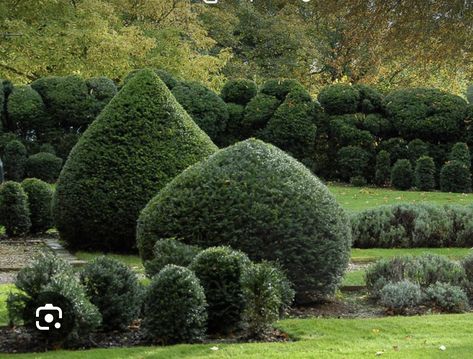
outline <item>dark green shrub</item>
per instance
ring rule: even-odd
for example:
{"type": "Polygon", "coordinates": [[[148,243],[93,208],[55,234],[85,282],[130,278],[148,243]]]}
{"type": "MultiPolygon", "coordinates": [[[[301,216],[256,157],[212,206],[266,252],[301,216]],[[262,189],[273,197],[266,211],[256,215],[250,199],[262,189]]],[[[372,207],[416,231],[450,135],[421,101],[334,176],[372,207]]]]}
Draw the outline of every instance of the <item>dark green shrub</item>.
{"type": "Polygon", "coordinates": [[[6,132],[4,133],[0,133],[0,154],[3,160],[6,146],[11,142],[14,141],[19,141],[20,139],[17,134],[10,132],[6,132]]]}
{"type": "Polygon", "coordinates": [[[304,87],[296,80],[290,79],[270,79],[265,82],[262,86],[260,92],[263,94],[275,97],[280,101],[284,101],[287,95],[291,90],[296,89],[300,89],[304,87]]]}
{"type": "Polygon", "coordinates": [[[245,305],[243,316],[245,322],[248,335],[253,338],[262,336],[271,328],[271,324],[278,320],[283,313],[290,307],[294,297],[294,292],[291,287],[290,283],[283,272],[277,267],[268,262],[263,262],[250,265],[244,272],[241,280],[245,305]]]}
{"type": "Polygon", "coordinates": [[[234,103],[242,105],[246,105],[257,93],[257,87],[254,81],[249,80],[245,79],[238,79],[236,80],[231,80],[227,81],[221,91],[221,96],[224,101],[228,103],[234,103]]]}
{"type": "Polygon", "coordinates": [[[5,175],[6,179],[15,181],[20,182],[23,178],[25,173],[25,169],[27,158],[27,152],[26,147],[19,141],[15,140],[8,143],[5,147],[4,151],[3,160],[5,175]]]}
{"type": "Polygon", "coordinates": [[[276,97],[260,93],[251,99],[251,100],[246,106],[242,123],[242,128],[241,130],[246,138],[254,136],[265,127],[272,116],[279,106],[280,102],[276,97]]]}
{"type": "Polygon", "coordinates": [[[469,168],[462,162],[455,160],[445,163],[440,172],[440,185],[441,191],[446,192],[467,193],[471,192],[471,174],[469,168]]]}
{"type": "Polygon", "coordinates": [[[242,274],[251,262],[243,252],[235,251],[228,247],[212,247],[203,251],[196,256],[189,268],[194,272],[199,279],[204,291],[208,306],[208,331],[211,333],[230,333],[241,326],[242,316],[245,304],[241,282],[242,274]]]}
{"type": "Polygon", "coordinates": [[[407,190],[412,187],[413,177],[413,173],[412,166],[409,160],[405,159],[401,159],[396,161],[392,168],[391,173],[391,183],[394,188],[402,190],[407,190]]]}
{"type": "Polygon", "coordinates": [[[80,272],[80,280],[85,289],[87,295],[92,304],[96,305],[102,316],[102,325],[105,330],[121,330],[126,329],[131,322],[138,317],[141,304],[141,288],[133,271],[124,264],[115,259],[102,256],[87,264],[80,272]]]}
{"type": "Polygon", "coordinates": [[[348,114],[344,115],[330,116],[329,132],[329,136],[337,142],[339,146],[356,146],[366,148],[368,149],[374,147],[375,139],[373,135],[368,131],[357,128],[357,124],[359,121],[360,114],[348,114]]]}
{"type": "Polygon", "coordinates": [[[348,146],[340,149],[337,154],[337,160],[340,176],[343,180],[348,181],[352,177],[359,176],[363,176],[366,170],[370,157],[368,152],[359,147],[353,146],[348,146]]]}
{"type": "Polygon", "coordinates": [[[395,314],[404,314],[407,310],[416,308],[422,301],[422,294],[420,286],[407,280],[403,280],[398,282],[386,284],[380,291],[380,302],[387,310],[392,312],[395,314]]]}
{"type": "Polygon", "coordinates": [[[423,156],[427,156],[429,153],[429,145],[423,141],[419,139],[414,139],[408,143],[408,158],[411,162],[412,166],[415,166],[417,159],[423,156]]]}
{"type": "Polygon", "coordinates": [[[406,256],[382,259],[369,266],[366,272],[366,284],[371,296],[375,298],[379,297],[384,286],[389,283],[395,283],[407,280],[418,285],[424,290],[430,286],[437,283],[446,283],[456,286],[464,286],[466,281],[466,275],[462,266],[458,263],[443,256],[429,254],[425,254],[417,257],[406,256]]]}
{"type": "Polygon", "coordinates": [[[469,308],[469,301],[467,296],[465,292],[461,287],[452,285],[448,283],[440,283],[438,282],[428,287],[425,291],[425,300],[429,305],[448,313],[459,313],[467,311],[469,308]]]}
{"type": "Polygon", "coordinates": [[[10,237],[19,236],[27,233],[31,226],[30,215],[30,211],[28,205],[28,199],[27,195],[19,183],[11,181],[7,181],[0,186],[0,223],[5,227],[6,235],[10,237]]]}
{"type": "Polygon", "coordinates": [[[170,180],[188,166],[206,157],[215,151],[216,147],[185,112],[159,78],[151,70],[143,70],[124,86],[81,137],[68,159],[60,175],[55,194],[54,205],[55,221],[61,238],[74,248],[82,248],[121,251],[128,251],[135,247],[136,219],[148,200],[170,180]]]}
{"type": "Polygon", "coordinates": [[[93,115],[95,118],[117,93],[117,87],[114,82],[110,79],[106,77],[97,77],[86,80],[88,91],[90,97],[91,109],[93,115]]]}
{"type": "Polygon", "coordinates": [[[390,179],[391,170],[390,155],[387,151],[381,150],[377,155],[376,159],[375,176],[375,181],[377,185],[381,186],[385,186],[389,183],[390,179]]]}
{"type": "Polygon", "coordinates": [[[433,143],[439,141],[443,142],[458,139],[462,134],[463,122],[467,104],[465,100],[460,97],[436,89],[414,88],[409,89],[404,89],[391,92],[386,98],[386,107],[394,126],[405,139],[412,139],[416,137],[433,143]]]}
{"type": "Polygon", "coordinates": [[[453,146],[450,152],[448,157],[450,161],[454,161],[454,160],[458,161],[462,163],[470,169],[471,167],[471,160],[470,151],[467,144],[462,142],[458,142],[453,146]]]}
{"type": "Polygon", "coordinates": [[[173,238],[168,238],[166,239],[161,239],[156,242],[153,249],[153,258],[144,262],[144,264],[148,277],[152,277],[161,271],[166,265],[171,264],[186,267],[190,265],[194,258],[201,250],[199,247],[189,245],[185,244],[178,240],[173,238]]]}
{"type": "Polygon", "coordinates": [[[428,156],[423,156],[417,159],[416,164],[414,176],[414,181],[415,185],[418,190],[427,191],[433,190],[435,187],[435,173],[436,171],[435,164],[432,158],[428,156]]]}
{"type": "Polygon", "coordinates": [[[361,187],[366,186],[367,182],[365,178],[362,176],[356,176],[350,178],[350,184],[355,187],[361,187]]]}
{"type": "Polygon", "coordinates": [[[285,100],[278,108],[267,124],[262,137],[267,141],[277,146],[305,164],[309,164],[314,151],[316,126],[311,115],[313,105],[309,95],[305,96],[305,89],[303,90],[292,90],[287,96],[285,100]],[[297,91],[304,91],[302,95],[297,91]]]}
{"type": "Polygon", "coordinates": [[[227,125],[228,117],[228,111],[225,103],[215,92],[196,82],[181,82],[173,88],[172,92],[176,99],[182,106],[197,124],[213,141],[217,141],[223,134],[227,125]]]}
{"type": "Polygon", "coordinates": [[[27,177],[33,178],[37,178],[47,182],[52,183],[56,182],[61,170],[63,161],[62,158],[58,157],[53,154],[44,152],[40,152],[29,157],[26,163],[26,173],[27,177]]]}
{"type": "MultiPolygon", "coordinates": [[[[27,326],[34,328],[35,315],[27,310],[30,308],[36,309],[34,305],[43,293],[55,293],[60,295],[67,299],[72,311],[71,315],[74,319],[72,330],[68,335],[67,340],[73,340],[84,336],[98,327],[101,321],[101,317],[98,310],[87,298],[84,290],[74,272],[71,266],[55,255],[43,253],[36,257],[34,261],[27,267],[24,268],[19,272],[15,282],[16,287],[23,293],[11,293],[8,298],[7,306],[11,323],[19,323],[22,319],[27,326]]],[[[67,317],[68,313],[63,313],[63,317],[67,317]]]]}
{"type": "Polygon", "coordinates": [[[79,133],[70,132],[72,133],[67,133],[59,137],[57,145],[57,155],[63,159],[63,161],[66,161],[72,149],[78,141],[80,137],[79,133]]]}
{"type": "Polygon", "coordinates": [[[221,147],[225,147],[241,140],[244,136],[244,132],[242,126],[244,115],[245,107],[234,103],[228,103],[226,104],[229,117],[228,118],[227,125],[224,133],[215,143],[221,147]]]}
{"type": "Polygon", "coordinates": [[[76,75],[62,77],[44,77],[34,81],[31,85],[42,97],[48,111],[52,115],[56,122],[65,128],[71,127],[84,127],[90,124],[95,117],[95,103],[89,95],[89,90],[85,81],[76,75]]]}
{"type": "Polygon", "coordinates": [[[23,138],[34,135],[40,137],[49,128],[54,127],[54,122],[46,115],[45,106],[41,97],[34,89],[29,86],[16,86],[8,99],[7,109],[9,117],[9,121],[13,124],[14,128],[20,131],[23,138]]]}
{"type": "Polygon", "coordinates": [[[471,230],[467,224],[473,211],[461,207],[455,208],[449,206],[448,211],[445,207],[425,204],[400,204],[389,206],[382,206],[360,212],[351,217],[354,246],[360,248],[389,248],[402,247],[406,248],[425,247],[463,246],[464,237],[467,237],[471,230]],[[455,219],[455,213],[459,215],[455,219]]]}
{"type": "Polygon", "coordinates": [[[382,94],[373,87],[368,85],[361,84],[357,84],[352,86],[359,91],[360,97],[360,101],[358,107],[358,111],[366,114],[375,113],[384,113],[384,99],[382,94]]]}
{"type": "Polygon", "coordinates": [[[56,151],[53,145],[48,143],[47,143],[40,145],[40,151],[38,152],[50,153],[54,155],[56,155],[56,151]]]}
{"type": "Polygon", "coordinates": [[[331,115],[338,115],[356,113],[357,111],[360,99],[360,91],[354,86],[347,84],[335,84],[324,87],[318,95],[318,100],[326,112],[331,115]]]}
{"type": "Polygon", "coordinates": [[[53,226],[52,207],[52,200],[54,192],[51,186],[41,180],[34,178],[29,178],[20,183],[28,198],[28,205],[30,212],[31,227],[30,232],[34,234],[45,232],[53,226]]]}
{"type": "Polygon", "coordinates": [[[366,115],[360,116],[360,114],[356,114],[358,118],[358,122],[357,126],[361,129],[367,130],[373,135],[386,138],[390,135],[392,131],[392,127],[391,122],[380,114],[376,113],[371,113],[366,115]]]}
{"type": "Polygon", "coordinates": [[[401,138],[391,138],[381,142],[379,146],[379,151],[383,150],[387,151],[390,155],[391,163],[395,163],[397,160],[409,157],[408,146],[407,142],[401,138]]]}
{"type": "Polygon", "coordinates": [[[166,344],[194,341],[202,337],[205,333],[207,316],[206,309],[206,301],[204,291],[198,279],[192,271],[186,268],[173,265],[168,265],[158,274],[153,278],[150,285],[148,286],[144,301],[144,309],[145,317],[142,323],[142,327],[147,336],[166,344]]]}
{"type": "Polygon", "coordinates": [[[141,213],[138,223],[137,238],[141,256],[145,261],[151,257],[154,244],[160,238],[174,236],[189,244],[199,245],[204,248],[214,246],[227,245],[245,252],[254,260],[266,259],[280,262],[295,286],[299,301],[323,297],[333,293],[343,274],[349,257],[350,233],[347,217],[328,190],[307,168],[277,148],[258,140],[250,139],[221,150],[207,160],[190,167],[178,176],[152,199],[141,213]]]}

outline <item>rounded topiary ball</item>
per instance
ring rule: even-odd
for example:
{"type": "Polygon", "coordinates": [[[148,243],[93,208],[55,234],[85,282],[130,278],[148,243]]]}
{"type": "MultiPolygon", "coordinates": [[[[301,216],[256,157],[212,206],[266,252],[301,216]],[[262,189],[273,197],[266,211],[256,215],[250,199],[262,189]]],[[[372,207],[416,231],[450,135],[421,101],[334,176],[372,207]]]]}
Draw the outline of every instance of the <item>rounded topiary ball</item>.
{"type": "Polygon", "coordinates": [[[147,289],[144,300],[144,318],[142,323],[142,327],[146,335],[152,339],[157,339],[167,344],[193,341],[202,337],[205,333],[206,321],[207,319],[205,294],[199,280],[192,271],[186,268],[173,265],[168,265],[155,276],[147,289]]]}
{"type": "Polygon", "coordinates": [[[196,275],[199,279],[204,289],[208,305],[208,331],[214,333],[227,333],[238,328],[242,320],[242,316],[245,305],[241,280],[243,274],[245,270],[251,263],[247,256],[243,253],[239,251],[235,251],[228,247],[212,247],[203,251],[196,256],[191,264],[190,268],[196,275]]]}
{"type": "Polygon", "coordinates": [[[360,93],[357,88],[348,84],[333,84],[323,88],[318,96],[318,100],[327,113],[333,115],[349,114],[357,112],[358,106],[360,99],[360,93]]]}
{"type": "Polygon", "coordinates": [[[407,190],[411,188],[413,183],[413,171],[412,166],[409,160],[405,159],[399,159],[393,166],[391,172],[391,183],[394,188],[401,190],[407,190]]]}
{"type": "Polygon", "coordinates": [[[238,104],[245,105],[255,96],[257,92],[257,88],[256,84],[252,81],[247,79],[236,79],[227,81],[221,91],[221,96],[224,101],[238,104]]]}
{"type": "Polygon", "coordinates": [[[464,163],[457,160],[453,160],[447,162],[442,168],[440,174],[440,187],[443,192],[470,193],[472,189],[471,173],[467,165],[464,163]]]}
{"type": "Polygon", "coordinates": [[[40,179],[44,181],[52,183],[56,181],[60,173],[62,166],[63,162],[62,158],[58,157],[51,153],[44,152],[40,152],[29,157],[26,163],[26,173],[27,177],[40,179]]]}
{"type": "Polygon", "coordinates": [[[297,291],[297,298],[299,302],[323,297],[334,293],[348,263],[351,240],[349,222],[345,213],[325,186],[303,165],[276,147],[254,139],[249,139],[219,151],[214,155],[184,171],[150,201],[140,215],[137,232],[140,254],[145,261],[152,256],[154,243],[160,238],[177,237],[186,243],[207,247],[225,245],[244,251],[254,260],[266,259],[279,261],[286,270],[297,291]]]}

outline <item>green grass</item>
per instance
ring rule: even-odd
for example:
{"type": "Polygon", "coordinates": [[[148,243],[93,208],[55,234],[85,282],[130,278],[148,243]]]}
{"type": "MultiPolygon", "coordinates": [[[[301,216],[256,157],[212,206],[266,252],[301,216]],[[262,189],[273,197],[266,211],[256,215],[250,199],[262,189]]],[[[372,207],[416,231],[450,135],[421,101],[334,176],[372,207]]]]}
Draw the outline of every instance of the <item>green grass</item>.
{"type": "Polygon", "coordinates": [[[375,358],[377,352],[383,352],[382,358],[469,358],[473,350],[473,325],[473,314],[463,314],[461,315],[435,315],[408,317],[390,317],[369,319],[294,319],[281,321],[276,325],[298,341],[287,343],[215,344],[195,345],[180,345],[164,347],[144,347],[117,349],[96,349],[85,351],[54,351],[46,353],[18,354],[3,356],[14,358],[89,358],[93,359],[114,358],[255,358],[375,358]],[[441,345],[446,347],[445,351],[438,350],[441,345]],[[215,346],[219,350],[211,350],[215,346]]]}
{"type": "Polygon", "coordinates": [[[365,187],[351,187],[346,185],[334,184],[328,184],[329,188],[343,208],[350,211],[358,211],[382,205],[401,203],[413,203],[426,202],[436,204],[473,204],[473,194],[467,194],[436,192],[399,191],[389,189],[365,187]]]}
{"type": "Polygon", "coordinates": [[[364,286],[365,284],[365,280],[364,276],[365,272],[364,268],[359,270],[352,271],[350,272],[346,272],[344,278],[343,278],[341,286],[364,286]]]}

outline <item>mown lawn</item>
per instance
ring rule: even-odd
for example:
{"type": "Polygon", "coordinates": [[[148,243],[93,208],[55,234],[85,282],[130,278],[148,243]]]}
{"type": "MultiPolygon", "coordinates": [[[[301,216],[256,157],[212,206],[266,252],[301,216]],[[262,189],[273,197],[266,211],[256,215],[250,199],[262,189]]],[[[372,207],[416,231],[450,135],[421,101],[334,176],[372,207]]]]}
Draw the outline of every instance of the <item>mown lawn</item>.
{"type": "Polygon", "coordinates": [[[398,191],[390,189],[366,187],[353,187],[345,185],[328,183],[328,187],[334,195],[343,208],[349,211],[358,211],[382,205],[401,203],[413,203],[426,202],[436,204],[473,204],[473,194],[462,194],[456,193],[434,192],[402,191],[398,191]]]}
{"type": "Polygon", "coordinates": [[[473,253],[473,249],[467,248],[398,248],[386,249],[382,248],[362,249],[353,248],[351,252],[351,257],[353,262],[357,263],[372,262],[382,258],[386,258],[404,255],[410,255],[417,256],[428,253],[447,256],[452,259],[460,259],[468,255],[473,253]]]}
{"type": "Polygon", "coordinates": [[[54,351],[46,353],[22,354],[8,355],[3,357],[20,358],[89,358],[93,359],[128,358],[262,358],[374,358],[378,352],[384,358],[470,358],[473,351],[473,324],[473,314],[464,314],[460,315],[435,315],[408,317],[390,317],[370,319],[290,319],[279,322],[277,326],[297,341],[286,343],[218,344],[192,345],[180,345],[165,347],[143,347],[120,349],[96,349],[84,351],[54,351]],[[441,345],[446,347],[445,351],[440,350],[441,345]]]}

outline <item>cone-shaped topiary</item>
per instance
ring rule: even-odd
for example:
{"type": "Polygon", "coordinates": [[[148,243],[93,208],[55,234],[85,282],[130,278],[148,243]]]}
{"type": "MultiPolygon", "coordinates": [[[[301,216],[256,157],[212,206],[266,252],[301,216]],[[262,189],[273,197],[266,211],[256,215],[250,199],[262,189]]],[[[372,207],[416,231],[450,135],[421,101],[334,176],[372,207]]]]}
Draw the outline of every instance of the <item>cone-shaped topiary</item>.
{"type": "Polygon", "coordinates": [[[470,169],[471,167],[471,157],[469,149],[467,144],[462,142],[458,142],[453,146],[449,154],[449,160],[453,161],[454,160],[459,161],[463,163],[470,169]]]}
{"type": "Polygon", "coordinates": [[[208,137],[193,121],[177,102],[164,84],[152,70],[142,70],[131,79],[112,100],[83,135],[72,151],[62,171],[58,183],[54,203],[54,210],[57,227],[61,236],[71,247],[119,251],[131,251],[135,246],[135,228],[139,212],[153,196],[168,182],[188,166],[205,158],[217,149],[208,137]]]}
{"type": "Polygon", "coordinates": [[[6,145],[4,151],[4,156],[3,156],[5,176],[7,179],[19,182],[23,179],[25,173],[25,169],[27,160],[27,152],[26,148],[23,143],[17,140],[13,140],[6,145]]]}
{"type": "Polygon", "coordinates": [[[279,261],[286,270],[290,279],[295,285],[299,302],[320,298],[333,293],[348,263],[351,240],[349,221],[344,212],[325,186],[303,165],[276,147],[254,139],[250,139],[221,150],[209,158],[185,170],[155,196],[141,213],[138,223],[138,245],[142,258],[146,261],[152,257],[154,244],[159,238],[176,237],[187,243],[206,247],[227,245],[245,252],[254,260],[266,259],[279,261]]]}
{"type": "Polygon", "coordinates": [[[453,160],[447,162],[442,168],[440,174],[440,187],[443,192],[468,193],[472,191],[471,175],[470,171],[466,164],[457,160],[453,160]]]}
{"type": "Polygon", "coordinates": [[[30,212],[31,225],[30,232],[34,234],[45,232],[53,226],[52,208],[52,200],[54,192],[52,186],[41,180],[36,178],[27,178],[20,184],[28,197],[28,201],[30,212]]]}
{"type": "Polygon", "coordinates": [[[423,156],[418,158],[416,162],[415,172],[414,174],[415,186],[420,190],[425,191],[429,191],[435,189],[435,173],[436,171],[435,164],[432,158],[428,156],[423,156]]]}
{"type": "Polygon", "coordinates": [[[412,166],[409,160],[405,159],[399,159],[393,166],[391,172],[391,183],[394,188],[402,190],[407,190],[411,188],[413,180],[413,173],[412,166]]]}
{"type": "Polygon", "coordinates": [[[390,153],[382,149],[378,154],[376,158],[375,176],[375,180],[376,184],[380,186],[384,186],[388,184],[390,179],[391,166],[390,163],[390,153]]]}
{"type": "Polygon", "coordinates": [[[0,188],[0,224],[4,226],[7,236],[11,237],[14,236],[19,236],[27,233],[31,226],[30,215],[28,204],[28,199],[27,195],[19,183],[11,181],[6,181],[0,188]]]}

